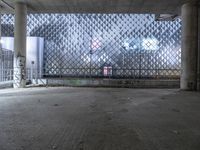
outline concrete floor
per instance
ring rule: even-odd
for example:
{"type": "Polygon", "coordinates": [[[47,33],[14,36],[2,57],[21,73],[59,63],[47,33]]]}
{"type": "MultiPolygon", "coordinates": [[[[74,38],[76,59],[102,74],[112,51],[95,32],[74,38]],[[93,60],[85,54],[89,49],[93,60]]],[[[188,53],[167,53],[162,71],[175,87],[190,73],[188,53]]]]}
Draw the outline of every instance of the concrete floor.
{"type": "Polygon", "coordinates": [[[180,92],[179,90],[153,89],[134,89],[90,88],[59,88],[44,88],[22,89],[18,90],[8,89],[0,91],[0,150],[49,150],[53,149],[60,150],[200,150],[200,93],[190,92],[180,92]]]}

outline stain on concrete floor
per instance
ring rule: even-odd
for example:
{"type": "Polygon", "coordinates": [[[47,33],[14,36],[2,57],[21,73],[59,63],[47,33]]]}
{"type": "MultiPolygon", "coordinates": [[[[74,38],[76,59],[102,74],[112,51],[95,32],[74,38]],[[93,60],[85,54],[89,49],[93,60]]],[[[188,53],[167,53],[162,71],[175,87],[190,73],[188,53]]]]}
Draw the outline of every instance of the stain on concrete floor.
{"type": "Polygon", "coordinates": [[[200,93],[190,92],[183,92],[178,90],[158,89],[145,89],[101,88],[77,88],[56,87],[52,88],[10,89],[0,90],[0,150],[200,150],[200,93]]]}

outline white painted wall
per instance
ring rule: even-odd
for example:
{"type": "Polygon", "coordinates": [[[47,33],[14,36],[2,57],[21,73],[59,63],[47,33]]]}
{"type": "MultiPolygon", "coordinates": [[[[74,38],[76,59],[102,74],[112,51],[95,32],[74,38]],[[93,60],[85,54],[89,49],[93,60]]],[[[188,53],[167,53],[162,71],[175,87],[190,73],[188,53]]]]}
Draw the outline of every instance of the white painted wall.
{"type": "MultiPolygon", "coordinates": [[[[40,37],[27,37],[27,41],[26,46],[27,50],[26,57],[26,67],[29,68],[37,69],[40,73],[41,75],[43,68],[43,60],[44,42],[44,38],[40,37]],[[34,64],[31,63],[34,62],[34,64]]],[[[14,37],[3,37],[1,38],[2,48],[4,49],[14,51],[14,37]]]]}

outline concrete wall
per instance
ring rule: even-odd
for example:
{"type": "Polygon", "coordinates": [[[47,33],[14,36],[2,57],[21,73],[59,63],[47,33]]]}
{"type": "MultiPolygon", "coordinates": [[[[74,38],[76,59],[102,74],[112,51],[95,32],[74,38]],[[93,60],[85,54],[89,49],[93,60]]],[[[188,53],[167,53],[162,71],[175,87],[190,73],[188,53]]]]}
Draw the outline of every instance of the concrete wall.
{"type": "MultiPolygon", "coordinates": [[[[42,86],[59,86],[78,87],[109,87],[128,88],[180,88],[180,81],[178,80],[149,80],[137,79],[139,80],[133,79],[98,79],[94,78],[88,79],[89,78],[82,79],[84,78],[56,78],[46,78],[48,79],[43,79],[36,81],[35,79],[34,81],[31,85],[27,85],[27,87],[42,86]]],[[[13,87],[13,81],[8,81],[6,82],[0,82],[0,89],[5,88],[9,88],[13,87]]]]}
{"type": "Polygon", "coordinates": [[[13,86],[13,81],[6,81],[4,82],[0,82],[0,89],[8,88],[12,88],[13,86]]]}

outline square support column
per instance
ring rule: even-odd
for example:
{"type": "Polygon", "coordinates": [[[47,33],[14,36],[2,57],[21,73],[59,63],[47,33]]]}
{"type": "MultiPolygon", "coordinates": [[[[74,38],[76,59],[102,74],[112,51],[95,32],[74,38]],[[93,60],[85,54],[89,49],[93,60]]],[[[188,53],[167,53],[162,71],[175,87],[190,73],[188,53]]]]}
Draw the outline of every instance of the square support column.
{"type": "MultiPolygon", "coordinates": [[[[2,55],[2,45],[1,36],[2,38],[1,29],[1,9],[2,9],[0,5],[0,60],[1,61],[2,58],[1,59],[2,55]]],[[[2,71],[2,66],[1,62],[0,62],[0,67],[0,71],[2,71]]]]}
{"type": "Polygon", "coordinates": [[[24,88],[26,84],[26,37],[27,19],[27,8],[26,4],[18,2],[18,3],[15,4],[15,16],[14,35],[14,78],[14,84],[13,82],[14,88],[24,88]]]}
{"type": "Polygon", "coordinates": [[[182,6],[181,18],[182,16],[182,61],[181,68],[182,66],[181,81],[181,89],[184,90],[190,90],[192,91],[197,89],[197,74],[198,48],[198,5],[195,3],[187,3],[182,6]]]}
{"type": "Polygon", "coordinates": [[[198,66],[197,71],[197,90],[200,91],[200,7],[198,7],[198,63],[197,68],[198,66]]]}

